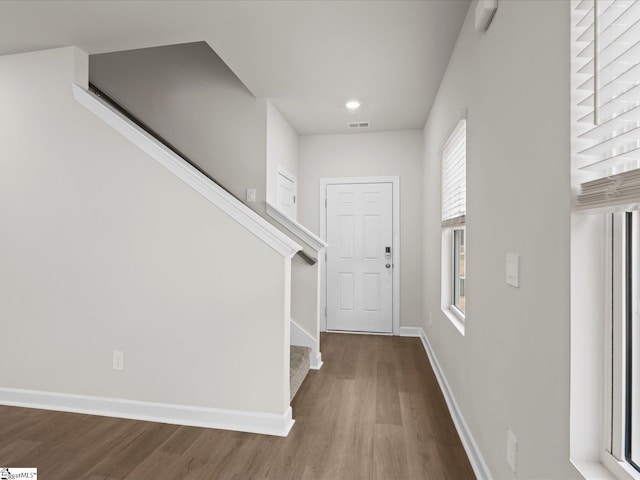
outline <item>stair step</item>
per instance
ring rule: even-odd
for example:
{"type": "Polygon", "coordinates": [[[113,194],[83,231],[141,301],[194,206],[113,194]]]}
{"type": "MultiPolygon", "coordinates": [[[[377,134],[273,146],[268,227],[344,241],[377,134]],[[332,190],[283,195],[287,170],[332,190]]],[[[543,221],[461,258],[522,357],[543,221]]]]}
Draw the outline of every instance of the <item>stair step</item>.
{"type": "Polygon", "coordinates": [[[292,400],[300,387],[310,369],[310,355],[311,349],[308,347],[292,345],[290,347],[290,400],[292,400]]]}

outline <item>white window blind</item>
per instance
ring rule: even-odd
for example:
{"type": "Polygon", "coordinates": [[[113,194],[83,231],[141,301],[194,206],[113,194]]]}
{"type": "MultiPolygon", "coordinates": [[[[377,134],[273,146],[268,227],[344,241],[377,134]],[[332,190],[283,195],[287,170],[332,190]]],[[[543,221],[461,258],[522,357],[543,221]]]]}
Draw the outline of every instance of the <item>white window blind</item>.
{"type": "Polygon", "coordinates": [[[574,94],[577,129],[576,141],[580,170],[593,172],[592,177],[596,180],[583,183],[577,199],[577,209],[599,210],[630,205],[640,202],[640,185],[638,171],[633,170],[640,168],[640,0],[583,0],[576,3],[574,14],[574,77],[577,90],[574,94]]]}
{"type": "Polygon", "coordinates": [[[442,150],[442,226],[447,227],[465,224],[466,206],[466,120],[462,118],[443,147],[442,150]]]}

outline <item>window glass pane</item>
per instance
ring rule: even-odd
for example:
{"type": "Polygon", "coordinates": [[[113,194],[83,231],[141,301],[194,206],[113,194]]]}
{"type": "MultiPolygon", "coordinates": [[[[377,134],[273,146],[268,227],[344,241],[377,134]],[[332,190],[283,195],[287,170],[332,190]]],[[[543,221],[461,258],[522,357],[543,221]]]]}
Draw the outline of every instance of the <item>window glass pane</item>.
{"type": "Polygon", "coordinates": [[[459,309],[463,314],[465,311],[465,229],[454,230],[454,254],[453,297],[453,305],[459,309]]]}

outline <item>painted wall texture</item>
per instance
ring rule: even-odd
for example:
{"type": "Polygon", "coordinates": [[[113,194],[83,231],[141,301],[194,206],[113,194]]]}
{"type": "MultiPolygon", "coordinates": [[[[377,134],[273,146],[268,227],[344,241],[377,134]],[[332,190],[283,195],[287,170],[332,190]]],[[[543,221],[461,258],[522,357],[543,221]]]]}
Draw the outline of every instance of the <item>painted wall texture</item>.
{"type": "Polygon", "coordinates": [[[267,115],[266,99],[256,99],[224,62],[205,42],[193,43],[149,48],[95,55],[90,56],[90,80],[128,110],[175,146],[207,173],[241,200],[245,201],[247,188],[256,188],[256,203],[248,205],[263,213],[266,194],[266,155],[267,115]]]}
{"type": "Polygon", "coordinates": [[[424,130],[424,299],[423,326],[453,393],[494,478],[575,478],[579,476],[569,460],[570,270],[570,174],[569,3],[553,1],[501,2],[489,30],[483,34],[474,29],[475,2],[470,9],[424,130]],[[462,109],[467,108],[467,212],[466,327],[464,337],[441,311],[441,239],[440,192],[441,148],[457,123],[462,109]],[[520,253],[520,288],[506,285],[506,253],[520,253]],[[506,441],[508,428],[518,437],[518,474],[513,474],[506,462],[506,441]],[[433,326],[429,327],[428,316],[433,313],[433,326]]]}
{"type": "Polygon", "coordinates": [[[313,232],[319,234],[320,195],[319,184],[321,178],[346,177],[400,176],[401,285],[400,326],[420,326],[422,307],[422,233],[421,229],[422,215],[422,131],[411,131],[305,136],[300,137],[299,183],[300,201],[298,208],[299,221],[313,232]]]}
{"type": "Polygon", "coordinates": [[[0,313],[4,341],[0,375],[0,386],[13,388],[282,414],[288,406],[288,296],[286,291],[289,262],[72,99],[71,82],[87,83],[87,58],[79,49],[71,48],[0,57],[0,102],[12,116],[0,116],[0,313]],[[112,350],[125,351],[125,371],[112,371],[112,350]]]}

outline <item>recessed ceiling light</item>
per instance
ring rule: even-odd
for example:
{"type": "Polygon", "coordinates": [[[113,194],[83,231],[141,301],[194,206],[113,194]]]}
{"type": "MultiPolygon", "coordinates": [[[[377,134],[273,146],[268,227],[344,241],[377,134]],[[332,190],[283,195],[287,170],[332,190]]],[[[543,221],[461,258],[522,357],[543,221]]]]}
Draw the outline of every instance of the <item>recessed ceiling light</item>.
{"type": "Polygon", "coordinates": [[[346,103],[346,107],[351,110],[354,110],[360,107],[360,102],[359,102],[356,100],[351,100],[346,103]]]}

